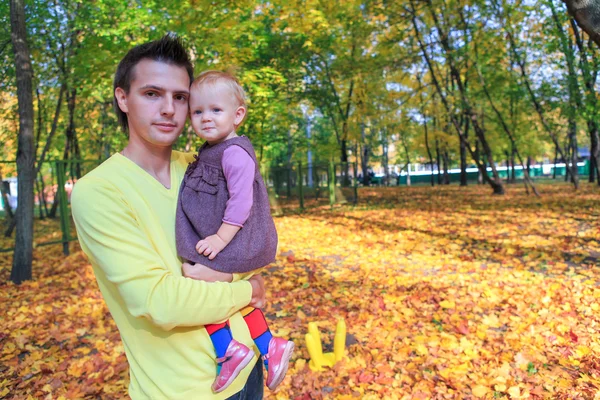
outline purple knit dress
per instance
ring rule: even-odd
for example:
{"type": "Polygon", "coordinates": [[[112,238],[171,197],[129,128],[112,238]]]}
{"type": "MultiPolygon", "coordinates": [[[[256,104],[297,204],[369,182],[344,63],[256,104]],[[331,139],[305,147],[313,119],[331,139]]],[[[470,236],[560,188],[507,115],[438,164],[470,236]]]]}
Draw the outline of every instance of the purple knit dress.
{"type": "Polygon", "coordinates": [[[248,138],[242,135],[211,146],[206,143],[200,148],[196,161],[189,165],[180,188],[176,218],[176,235],[177,249],[179,256],[186,260],[205,265],[214,270],[229,273],[244,273],[264,267],[275,260],[277,244],[277,233],[270,211],[270,205],[266,187],[260,173],[254,150],[248,138]],[[254,161],[255,168],[253,192],[253,205],[247,220],[229,244],[212,261],[205,256],[198,254],[195,248],[198,241],[216,233],[223,222],[226,205],[229,196],[221,162],[226,148],[236,145],[244,149],[254,161]]]}

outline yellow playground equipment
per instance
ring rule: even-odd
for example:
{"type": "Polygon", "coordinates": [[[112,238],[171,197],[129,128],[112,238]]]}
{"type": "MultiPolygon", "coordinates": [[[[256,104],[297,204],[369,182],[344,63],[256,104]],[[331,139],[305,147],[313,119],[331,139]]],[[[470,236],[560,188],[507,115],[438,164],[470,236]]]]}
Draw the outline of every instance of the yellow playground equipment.
{"type": "Polygon", "coordinates": [[[316,323],[312,322],[308,324],[308,332],[305,336],[307,349],[311,358],[309,364],[309,368],[313,371],[323,371],[325,367],[333,367],[334,364],[342,359],[345,353],[346,333],[346,325],[344,319],[339,319],[337,323],[335,336],[334,339],[334,353],[323,353],[321,337],[316,323]]]}

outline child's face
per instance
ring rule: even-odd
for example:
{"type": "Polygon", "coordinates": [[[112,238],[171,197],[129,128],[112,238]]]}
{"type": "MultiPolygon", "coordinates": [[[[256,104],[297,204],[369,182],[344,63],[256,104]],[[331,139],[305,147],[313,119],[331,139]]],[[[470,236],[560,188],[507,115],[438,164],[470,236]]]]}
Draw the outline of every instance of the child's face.
{"type": "Polygon", "coordinates": [[[240,106],[228,87],[220,82],[213,84],[206,84],[191,90],[189,103],[192,127],[198,136],[206,140],[211,144],[215,144],[236,136],[235,128],[242,122],[246,111],[244,107],[240,106]]]}

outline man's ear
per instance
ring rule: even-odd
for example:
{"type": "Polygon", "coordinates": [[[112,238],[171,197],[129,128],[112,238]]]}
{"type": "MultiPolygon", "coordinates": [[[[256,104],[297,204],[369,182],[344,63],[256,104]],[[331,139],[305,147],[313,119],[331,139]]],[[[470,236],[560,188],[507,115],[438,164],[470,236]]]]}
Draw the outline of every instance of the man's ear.
{"type": "Polygon", "coordinates": [[[122,112],[126,113],[128,112],[127,101],[127,95],[125,91],[120,87],[115,88],[115,97],[117,101],[119,107],[122,112]]]}
{"type": "Polygon", "coordinates": [[[241,106],[237,108],[235,116],[235,126],[237,127],[243,121],[246,114],[246,108],[242,106],[241,106]]]}

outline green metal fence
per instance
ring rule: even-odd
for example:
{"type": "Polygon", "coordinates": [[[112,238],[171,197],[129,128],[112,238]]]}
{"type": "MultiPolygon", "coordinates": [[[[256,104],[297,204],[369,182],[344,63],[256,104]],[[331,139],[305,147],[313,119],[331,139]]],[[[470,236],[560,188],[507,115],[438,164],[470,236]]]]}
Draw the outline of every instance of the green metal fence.
{"type": "Polygon", "coordinates": [[[357,167],[356,163],[319,163],[305,164],[298,162],[294,164],[279,165],[268,168],[263,168],[262,174],[270,194],[272,206],[277,210],[277,203],[281,200],[285,200],[288,205],[293,205],[302,210],[310,206],[331,205],[349,202],[356,204],[358,197],[358,190],[357,167]]]}
{"type": "MultiPolygon", "coordinates": [[[[566,166],[562,163],[555,167],[553,164],[537,165],[530,166],[529,174],[531,178],[537,178],[547,176],[566,176],[566,166]]],[[[432,171],[410,172],[411,184],[420,183],[430,183],[432,171]]],[[[587,159],[578,163],[578,176],[588,176],[590,172],[590,163],[587,159]]],[[[497,169],[500,179],[506,179],[512,175],[512,168],[504,166],[498,166],[497,169]]],[[[453,183],[460,182],[460,169],[453,169],[448,172],[449,183],[453,183]]],[[[477,181],[479,172],[476,168],[467,168],[467,181],[477,181]]],[[[524,175],[521,165],[515,167],[515,179],[523,179],[524,175]]],[[[406,185],[407,181],[406,173],[397,177],[397,185],[406,185]]],[[[433,172],[435,182],[437,183],[438,175],[438,170],[433,172]]],[[[491,168],[488,167],[488,175],[492,177],[491,168]]]]}
{"type": "MultiPolygon", "coordinates": [[[[50,160],[43,163],[34,185],[35,199],[35,211],[34,216],[36,221],[54,217],[59,219],[61,232],[60,239],[47,240],[36,236],[34,228],[34,247],[62,244],[64,254],[69,254],[69,243],[76,240],[76,234],[73,230],[73,226],[70,208],[70,191],[77,180],[102,162],[101,160],[50,160]],[[52,202],[50,211],[45,203],[49,195],[52,202]],[[54,214],[49,217],[46,213],[54,214]]],[[[13,251],[15,246],[0,248],[0,253],[13,251]]],[[[0,161],[0,167],[4,164],[14,164],[16,161],[0,161]]],[[[2,203],[3,209],[10,206],[2,203]]],[[[3,175],[3,179],[8,178],[3,175]]]]}

